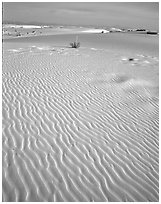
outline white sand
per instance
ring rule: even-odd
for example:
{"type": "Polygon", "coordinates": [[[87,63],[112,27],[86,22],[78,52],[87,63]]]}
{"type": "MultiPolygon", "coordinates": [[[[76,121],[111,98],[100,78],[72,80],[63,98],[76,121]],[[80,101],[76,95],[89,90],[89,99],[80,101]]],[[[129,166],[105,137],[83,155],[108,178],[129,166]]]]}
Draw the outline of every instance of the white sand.
{"type": "Polygon", "coordinates": [[[81,32],[88,33],[103,33],[101,32],[106,33],[110,32],[104,29],[88,29],[81,32]]]}
{"type": "Polygon", "coordinates": [[[3,62],[3,107],[3,135],[2,139],[3,151],[3,166],[2,170],[3,186],[3,201],[114,201],[159,201],[159,153],[158,130],[159,126],[158,113],[158,56],[141,54],[137,52],[129,53],[118,50],[99,49],[94,47],[76,49],[57,47],[53,48],[50,43],[44,46],[30,43],[18,44],[6,42],[4,47],[3,62]],[[132,56],[135,60],[129,62],[128,58],[132,56]]]}
{"type": "Polygon", "coordinates": [[[11,24],[8,24],[4,25],[4,28],[7,28],[5,29],[10,28],[20,28],[25,29],[32,28],[30,29],[35,28],[41,28],[41,26],[33,25],[21,25],[11,24]]]}
{"type": "Polygon", "coordinates": [[[4,24],[2,29],[3,35],[3,39],[22,38],[26,37],[41,36],[57,35],[64,34],[74,34],[72,33],[78,34],[85,33],[101,33],[103,30],[105,34],[106,33],[109,32],[103,29],[93,29],[82,27],[68,26],[62,27],[64,26],[45,26],[27,25],[18,25],[6,24],[5,26],[4,24]]]}

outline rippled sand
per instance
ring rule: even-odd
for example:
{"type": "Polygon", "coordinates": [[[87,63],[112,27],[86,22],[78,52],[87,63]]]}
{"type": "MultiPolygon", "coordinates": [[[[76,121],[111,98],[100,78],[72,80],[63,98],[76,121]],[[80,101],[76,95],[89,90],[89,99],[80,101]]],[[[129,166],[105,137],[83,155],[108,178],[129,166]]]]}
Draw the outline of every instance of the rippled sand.
{"type": "Polygon", "coordinates": [[[84,47],[79,49],[73,49],[65,47],[54,47],[50,44],[29,42],[29,45],[21,40],[21,44],[8,42],[4,43],[3,66],[2,103],[3,101],[2,112],[3,132],[2,139],[3,151],[2,157],[3,161],[2,172],[3,186],[2,184],[3,201],[80,201],[114,201],[159,201],[159,140],[158,89],[158,75],[159,65],[157,51],[147,53],[147,49],[143,53],[142,49],[128,52],[114,49],[103,49],[93,46],[84,47]]]}

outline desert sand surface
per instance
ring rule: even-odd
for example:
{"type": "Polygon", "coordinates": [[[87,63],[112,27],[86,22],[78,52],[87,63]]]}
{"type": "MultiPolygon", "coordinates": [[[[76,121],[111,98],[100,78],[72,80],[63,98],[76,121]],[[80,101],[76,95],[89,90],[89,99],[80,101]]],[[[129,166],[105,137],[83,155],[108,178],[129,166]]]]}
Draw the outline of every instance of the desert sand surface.
{"type": "Polygon", "coordinates": [[[22,201],[40,202],[44,201],[75,202],[97,202],[108,201],[113,202],[118,201],[159,202],[159,89],[159,67],[158,36],[152,36],[120,33],[112,34],[85,34],[79,34],[80,49],[69,48],[69,43],[75,40],[75,34],[25,37],[3,40],[2,113],[2,145],[3,149],[2,160],[2,177],[3,183],[2,187],[3,201],[7,202],[22,201]]]}
{"type": "Polygon", "coordinates": [[[2,29],[3,35],[3,39],[8,39],[26,37],[41,36],[58,35],[65,34],[82,33],[82,32],[89,33],[101,33],[102,31],[107,32],[106,30],[102,29],[98,29],[94,28],[92,29],[88,27],[69,26],[43,26],[25,25],[4,24],[2,29]]]}

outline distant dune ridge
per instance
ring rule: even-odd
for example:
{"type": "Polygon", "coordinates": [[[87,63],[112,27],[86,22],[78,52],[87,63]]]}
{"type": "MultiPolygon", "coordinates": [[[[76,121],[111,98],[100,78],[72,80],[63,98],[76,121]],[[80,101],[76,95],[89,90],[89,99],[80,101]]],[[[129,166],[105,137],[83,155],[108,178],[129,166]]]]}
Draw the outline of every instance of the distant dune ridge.
{"type": "MultiPolygon", "coordinates": [[[[154,52],[146,50],[130,50],[130,42],[128,50],[122,50],[120,45],[117,52],[110,44],[110,49],[101,49],[93,42],[98,40],[99,36],[94,35],[96,40],[90,41],[88,46],[84,45],[78,49],[73,49],[66,46],[51,46],[58,41],[53,38],[51,42],[44,42],[24,41],[5,41],[3,53],[2,98],[2,143],[3,147],[2,154],[2,176],[3,182],[2,186],[3,202],[23,201],[39,202],[46,201],[90,202],[115,201],[159,202],[159,119],[158,72],[159,62],[157,54],[157,48],[153,46],[154,52]]],[[[150,47],[156,39],[152,38],[146,38],[150,47]]],[[[86,37],[80,37],[80,43],[86,37]]]]}
{"type": "Polygon", "coordinates": [[[7,24],[3,24],[2,27],[3,39],[8,39],[26,37],[37,36],[41,36],[45,35],[46,36],[51,35],[70,34],[100,34],[119,33],[137,34],[148,35],[152,35],[156,36],[159,35],[159,31],[154,31],[145,29],[141,29],[133,28],[134,29],[128,28],[130,29],[125,28],[105,27],[94,28],[87,26],[81,27],[83,26],[72,26],[44,25],[27,25],[7,24]]]}

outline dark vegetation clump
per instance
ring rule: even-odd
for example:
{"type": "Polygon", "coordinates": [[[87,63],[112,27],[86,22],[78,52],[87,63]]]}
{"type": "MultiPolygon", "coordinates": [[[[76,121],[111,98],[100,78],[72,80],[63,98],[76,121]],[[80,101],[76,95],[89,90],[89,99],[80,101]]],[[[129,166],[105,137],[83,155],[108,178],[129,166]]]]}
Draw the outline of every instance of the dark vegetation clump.
{"type": "Polygon", "coordinates": [[[156,31],[148,31],[147,34],[156,35],[159,33],[156,31]]]}
{"type": "Polygon", "coordinates": [[[76,38],[76,41],[71,43],[70,44],[72,48],[79,48],[80,46],[80,42],[78,42],[78,35],[76,38]]]}
{"type": "Polygon", "coordinates": [[[80,47],[80,43],[78,42],[77,42],[70,43],[71,47],[74,48],[79,48],[80,47]]]}
{"type": "Polygon", "coordinates": [[[129,61],[134,61],[134,58],[129,58],[129,61]]]}

